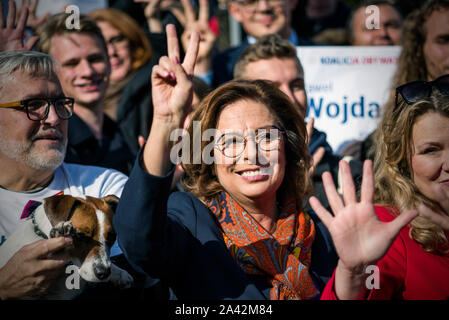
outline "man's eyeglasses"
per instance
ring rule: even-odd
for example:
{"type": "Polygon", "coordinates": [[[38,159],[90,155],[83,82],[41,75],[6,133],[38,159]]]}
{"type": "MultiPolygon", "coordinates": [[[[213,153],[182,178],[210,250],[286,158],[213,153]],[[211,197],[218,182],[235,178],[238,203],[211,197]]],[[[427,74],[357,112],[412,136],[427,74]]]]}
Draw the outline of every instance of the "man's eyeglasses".
{"type": "MultiPolygon", "coordinates": [[[[231,158],[236,158],[240,156],[243,152],[247,144],[248,138],[244,136],[237,133],[224,133],[217,139],[216,146],[221,152],[225,156],[231,158]]],[[[282,136],[285,132],[284,130],[274,126],[266,129],[259,129],[254,135],[253,133],[255,143],[261,151],[266,151],[264,152],[275,150],[279,148],[280,142],[282,136]]]]}
{"type": "Polygon", "coordinates": [[[43,120],[47,118],[49,113],[50,105],[53,105],[57,114],[60,119],[65,120],[69,119],[73,114],[74,99],[67,97],[60,97],[58,98],[34,98],[13,102],[8,103],[0,104],[0,108],[21,108],[25,109],[28,118],[33,121],[39,121],[43,120]]]}
{"type": "Polygon", "coordinates": [[[443,94],[449,94],[449,73],[448,75],[444,75],[432,81],[415,81],[407,83],[396,88],[395,107],[399,106],[398,105],[398,95],[400,94],[401,96],[407,104],[412,104],[429,97],[432,91],[432,87],[436,88],[443,94]]]}
{"type": "Polygon", "coordinates": [[[275,6],[280,4],[284,2],[284,0],[236,0],[236,2],[249,8],[256,8],[259,3],[259,2],[264,1],[268,2],[267,3],[275,6]]]}

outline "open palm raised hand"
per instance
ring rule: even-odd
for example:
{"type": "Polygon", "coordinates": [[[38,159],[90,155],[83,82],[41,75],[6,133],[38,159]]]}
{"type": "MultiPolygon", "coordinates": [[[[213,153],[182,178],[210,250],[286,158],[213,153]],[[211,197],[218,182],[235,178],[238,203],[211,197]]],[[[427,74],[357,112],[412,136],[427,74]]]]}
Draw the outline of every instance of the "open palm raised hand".
{"type": "Polygon", "coordinates": [[[193,95],[193,87],[191,79],[193,72],[198,52],[199,42],[199,36],[195,31],[191,36],[184,60],[181,65],[180,60],[179,45],[174,25],[169,24],[166,28],[168,53],[168,56],[161,57],[159,64],[153,67],[152,74],[152,95],[154,110],[154,118],[160,119],[181,125],[183,120],[189,111],[193,95]]]}
{"type": "Polygon", "coordinates": [[[374,208],[374,179],[372,162],[368,160],[364,162],[360,201],[357,200],[356,192],[348,163],[344,161],[339,162],[342,175],[343,199],[338,194],[331,176],[327,171],[322,177],[327,197],[335,216],[324,208],[316,197],[310,198],[310,204],[328,229],[334,242],[341,263],[349,272],[358,273],[363,273],[367,265],[374,264],[383,257],[399,232],[406,225],[416,216],[417,212],[412,210],[401,213],[397,218],[388,223],[381,222],[376,216],[374,208]]]}
{"type": "Polygon", "coordinates": [[[26,44],[24,44],[24,33],[27,22],[29,15],[29,10],[27,6],[22,7],[18,12],[16,20],[16,6],[14,0],[9,0],[8,5],[8,13],[6,19],[6,25],[4,22],[3,11],[3,7],[0,1],[0,51],[19,50],[31,50],[35,43],[37,42],[38,38],[37,36],[33,36],[29,38],[26,44]]]}

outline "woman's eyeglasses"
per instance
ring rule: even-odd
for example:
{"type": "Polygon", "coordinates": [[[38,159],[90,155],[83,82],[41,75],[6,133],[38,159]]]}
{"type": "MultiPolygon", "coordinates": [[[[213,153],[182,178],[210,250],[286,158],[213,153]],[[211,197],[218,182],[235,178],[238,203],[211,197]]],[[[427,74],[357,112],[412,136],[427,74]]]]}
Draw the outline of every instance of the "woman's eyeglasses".
{"type": "Polygon", "coordinates": [[[33,121],[39,121],[43,120],[47,118],[49,113],[50,105],[53,105],[57,114],[60,119],[65,120],[69,119],[73,114],[74,99],[67,97],[60,97],[58,98],[34,98],[13,102],[8,103],[0,104],[0,108],[12,108],[25,109],[28,118],[33,121]]]}
{"type": "MultiPolygon", "coordinates": [[[[216,146],[221,152],[224,156],[231,158],[236,158],[240,156],[243,152],[249,139],[241,134],[235,133],[224,133],[217,139],[216,146]]],[[[285,132],[285,131],[274,126],[266,129],[259,129],[254,135],[253,133],[255,144],[258,146],[259,150],[267,152],[278,149],[279,147],[281,137],[285,132]]]]}
{"type": "Polygon", "coordinates": [[[407,83],[396,88],[395,103],[395,107],[399,106],[398,105],[398,95],[400,94],[401,96],[407,104],[412,104],[429,97],[431,94],[433,87],[437,88],[442,94],[449,94],[449,73],[448,75],[444,75],[432,81],[415,81],[407,83]]]}

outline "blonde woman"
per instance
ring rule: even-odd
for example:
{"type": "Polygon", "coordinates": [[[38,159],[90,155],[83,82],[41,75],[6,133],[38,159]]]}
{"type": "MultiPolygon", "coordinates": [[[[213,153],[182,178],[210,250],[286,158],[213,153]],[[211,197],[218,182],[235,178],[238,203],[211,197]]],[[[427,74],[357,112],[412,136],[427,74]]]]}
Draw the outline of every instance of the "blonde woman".
{"type": "Polygon", "coordinates": [[[375,178],[370,160],[365,162],[360,203],[357,199],[347,163],[340,163],[343,171],[343,201],[338,197],[332,180],[327,174],[323,175],[327,195],[335,216],[331,216],[321,205],[316,198],[311,200],[311,204],[330,231],[340,259],[333,278],[329,281],[321,299],[447,299],[449,295],[449,91],[449,74],[432,81],[413,81],[397,88],[395,108],[390,109],[382,121],[375,163],[375,178]],[[366,282],[376,268],[369,265],[377,266],[377,285],[370,290],[366,282]]]}

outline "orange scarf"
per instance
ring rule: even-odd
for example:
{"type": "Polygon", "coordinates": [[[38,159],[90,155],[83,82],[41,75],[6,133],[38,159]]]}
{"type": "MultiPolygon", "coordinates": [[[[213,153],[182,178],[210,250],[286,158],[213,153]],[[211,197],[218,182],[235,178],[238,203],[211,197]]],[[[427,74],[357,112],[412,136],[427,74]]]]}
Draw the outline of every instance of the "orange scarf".
{"type": "Polygon", "coordinates": [[[298,213],[295,202],[293,197],[289,197],[284,203],[277,221],[276,231],[272,234],[268,233],[259,223],[225,192],[221,192],[218,200],[213,200],[206,203],[211,212],[216,216],[222,228],[222,235],[232,257],[245,272],[250,275],[264,275],[272,286],[269,297],[274,300],[289,300],[312,299],[317,298],[319,293],[309,273],[309,269],[311,261],[311,248],[315,235],[314,223],[306,213],[298,213]]]}

